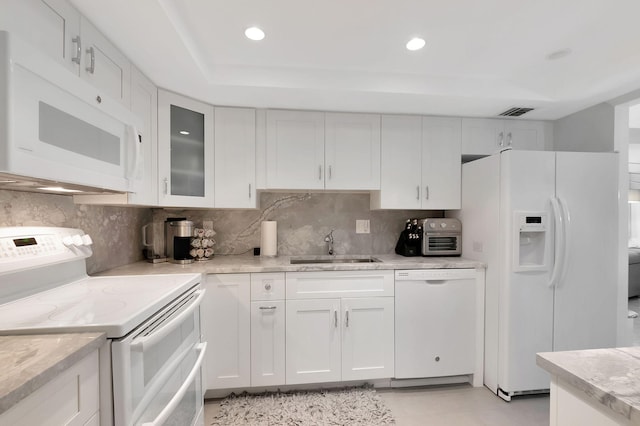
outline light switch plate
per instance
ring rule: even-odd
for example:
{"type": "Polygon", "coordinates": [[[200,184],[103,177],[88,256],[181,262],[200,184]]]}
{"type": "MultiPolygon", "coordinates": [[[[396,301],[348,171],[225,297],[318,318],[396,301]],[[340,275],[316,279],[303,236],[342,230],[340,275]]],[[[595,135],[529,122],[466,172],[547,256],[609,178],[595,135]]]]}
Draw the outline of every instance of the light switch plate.
{"type": "Polygon", "coordinates": [[[370,232],[370,220],[356,220],[356,233],[359,234],[369,234],[370,232]]]}

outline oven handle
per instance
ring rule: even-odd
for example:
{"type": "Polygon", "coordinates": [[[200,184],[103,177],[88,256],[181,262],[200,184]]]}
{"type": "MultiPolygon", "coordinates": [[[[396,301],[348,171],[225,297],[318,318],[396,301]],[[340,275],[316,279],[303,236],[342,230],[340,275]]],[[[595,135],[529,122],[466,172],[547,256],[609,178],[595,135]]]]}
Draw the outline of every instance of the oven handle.
{"type": "Polygon", "coordinates": [[[178,390],[174,396],[154,420],[150,422],[143,423],[142,426],[158,426],[164,424],[169,416],[171,415],[181,401],[200,370],[206,351],[207,341],[196,345],[195,347],[199,354],[197,359],[192,369],[186,379],[178,390]]]}
{"type": "Polygon", "coordinates": [[[205,293],[205,289],[200,289],[192,294],[197,295],[196,299],[191,304],[191,305],[166,323],[163,327],[151,334],[135,338],[130,345],[131,350],[139,351],[141,352],[147,347],[152,346],[164,338],[175,329],[175,326],[179,325],[185,318],[193,314],[193,313],[200,305],[205,293]]]}

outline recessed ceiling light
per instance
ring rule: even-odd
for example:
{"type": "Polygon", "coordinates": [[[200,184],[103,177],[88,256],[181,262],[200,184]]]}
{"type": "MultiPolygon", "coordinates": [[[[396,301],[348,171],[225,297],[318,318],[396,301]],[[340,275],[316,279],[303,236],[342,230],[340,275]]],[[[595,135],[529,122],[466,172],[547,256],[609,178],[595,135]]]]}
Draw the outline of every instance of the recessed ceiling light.
{"type": "Polygon", "coordinates": [[[37,189],[55,192],[73,193],[84,192],[79,190],[69,189],[61,187],[57,186],[59,187],[41,187],[37,189]]]}
{"type": "Polygon", "coordinates": [[[183,135],[189,135],[190,133],[190,132],[185,130],[181,130],[179,133],[183,135]]]}
{"type": "Polygon", "coordinates": [[[259,41],[263,39],[264,39],[265,35],[264,31],[257,27],[250,27],[245,30],[245,36],[250,39],[255,41],[259,41]]]}
{"type": "Polygon", "coordinates": [[[572,53],[572,50],[569,48],[565,48],[548,54],[546,58],[549,60],[555,60],[566,57],[572,53]]]}
{"type": "Polygon", "coordinates": [[[406,48],[411,51],[414,51],[422,49],[425,45],[426,44],[425,40],[421,38],[415,37],[408,41],[406,45],[406,48]]]}

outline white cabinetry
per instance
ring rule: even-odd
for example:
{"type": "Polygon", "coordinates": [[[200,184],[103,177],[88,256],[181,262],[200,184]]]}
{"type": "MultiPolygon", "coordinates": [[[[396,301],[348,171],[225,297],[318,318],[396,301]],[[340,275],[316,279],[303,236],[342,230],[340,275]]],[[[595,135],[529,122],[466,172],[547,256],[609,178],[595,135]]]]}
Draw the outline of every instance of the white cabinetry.
{"type": "Polygon", "coordinates": [[[80,75],[98,89],[101,95],[107,95],[128,107],[130,103],[130,97],[131,65],[127,58],[86,19],[81,17],[81,36],[83,59],[80,66],[80,75]]]}
{"type": "Polygon", "coordinates": [[[72,6],[65,0],[7,0],[0,5],[0,28],[8,31],[31,43],[39,50],[58,61],[70,71],[86,80],[96,88],[96,98],[106,96],[130,107],[130,81],[131,65],[127,58],[72,6]]]}
{"type": "Polygon", "coordinates": [[[461,189],[461,122],[460,118],[404,116],[382,116],[382,154],[380,191],[371,194],[371,207],[381,209],[459,209],[461,189]]]}
{"type": "Polygon", "coordinates": [[[266,189],[324,189],[324,113],[314,112],[275,110],[268,110],[266,120],[266,189]]]}
{"type": "Polygon", "coordinates": [[[288,384],[294,384],[348,380],[361,380],[394,377],[394,336],[393,271],[329,271],[325,272],[303,272],[287,273],[286,378],[288,384]]]}
{"type": "Polygon", "coordinates": [[[462,118],[462,155],[490,155],[504,148],[512,147],[513,149],[532,150],[544,150],[546,146],[550,146],[551,128],[551,124],[541,121],[519,120],[462,118]]]}
{"type": "Polygon", "coordinates": [[[227,108],[215,107],[215,131],[215,161],[215,208],[256,208],[256,176],[255,165],[256,151],[255,110],[243,108],[227,108]]]}
{"type": "Polygon", "coordinates": [[[325,113],[325,189],[375,190],[380,188],[380,115],[371,114],[325,113]]]}
{"type": "Polygon", "coordinates": [[[258,273],[251,276],[251,386],[261,386],[280,385],[285,383],[285,282],[284,273],[258,273]]]}
{"type": "Polygon", "coordinates": [[[214,203],[214,117],[214,110],[212,106],[166,91],[158,90],[158,137],[159,203],[162,206],[191,207],[213,207],[214,203]]]}
{"type": "Polygon", "coordinates": [[[206,374],[206,389],[221,389],[226,388],[249,387],[251,382],[250,367],[250,274],[213,274],[206,277],[206,297],[201,311],[203,328],[204,340],[210,343],[211,349],[207,351],[207,356],[205,368],[206,374]]]}
{"type": "Polygon", "coordinates": [[[80,13],[65,0],[3,0],[0,4],[0,28],[16,35],[35,46],[41,51],[63,65],[73,73],[79,75],[82,52],[80,38],[80,13]]]}
{"type": "Polygon", "coordinates": [[[0,416],[0,424],[16,426],[47,425],[66,425],[70,426],[93,425],[99,425],[99,364],[98,351],[94,351],[49,382],[11,408],[0,416]]]}
{"type": "Polygon", "coordinates": [[[380,148],[380,116],[371,114],[351,114],[274,110],[269,110],[266,114],[266,189],[321,189],[344,190],[363,190],[379,188],[380,148]]]}

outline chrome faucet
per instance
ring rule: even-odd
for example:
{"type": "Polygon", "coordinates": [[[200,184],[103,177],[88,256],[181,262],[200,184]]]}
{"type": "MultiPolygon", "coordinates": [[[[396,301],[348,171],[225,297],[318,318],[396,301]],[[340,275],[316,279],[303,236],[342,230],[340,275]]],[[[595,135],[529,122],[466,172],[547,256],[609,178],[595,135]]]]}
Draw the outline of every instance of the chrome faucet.
{"type": "Polygon", "coordinates": [[[324,237],[324,241],[328,243],[328,253],[329,255],[333,255],[334,254],[334,250],[333,243],[334,243],[333,232],[334,230],[332,229],[329,234],[328,234],[324,237]]]}

